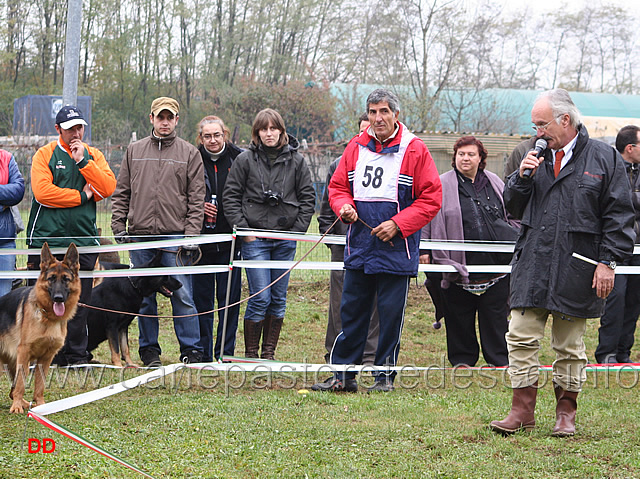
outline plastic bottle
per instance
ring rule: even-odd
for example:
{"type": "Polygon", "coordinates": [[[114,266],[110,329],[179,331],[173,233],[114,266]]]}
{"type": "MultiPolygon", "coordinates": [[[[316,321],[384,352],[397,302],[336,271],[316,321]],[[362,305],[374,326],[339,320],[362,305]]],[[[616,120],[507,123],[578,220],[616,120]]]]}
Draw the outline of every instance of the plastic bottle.
{"type": "MultiPolygon", "coordinates": [[[[217,215],[218,214],[215,214],[212,216],[205,215],[205,224],[206,228],[214,229],[216,225],[217,215]]],[[[210,203],[217,207],[218,203],[217,202],[217,195],[213,194],[211,198],[210,203]]]]}

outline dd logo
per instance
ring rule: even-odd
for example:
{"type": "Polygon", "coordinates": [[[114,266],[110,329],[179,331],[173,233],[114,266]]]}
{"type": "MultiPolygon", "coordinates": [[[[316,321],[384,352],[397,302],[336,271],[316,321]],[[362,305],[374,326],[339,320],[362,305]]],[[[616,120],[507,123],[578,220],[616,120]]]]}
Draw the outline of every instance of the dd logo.
{"type": "Polygon", "coordinates": [[[39,439],[33,438],[28,438],[28,453],[37,453],[41,451],[43,453],[51,453],[55,451],[56,444],[54,440],[50,438],[43,438],[41,442],[39,439]]]}

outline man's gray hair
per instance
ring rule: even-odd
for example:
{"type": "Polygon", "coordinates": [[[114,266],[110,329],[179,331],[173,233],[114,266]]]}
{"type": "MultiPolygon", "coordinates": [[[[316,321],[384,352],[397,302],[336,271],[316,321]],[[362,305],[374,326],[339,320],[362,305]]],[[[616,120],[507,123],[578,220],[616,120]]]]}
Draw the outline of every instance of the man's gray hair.
{"type": "Polygon", "coordinates": [[[370,104],[376,104],[384,101],[388,103],[389,107],[394,113],[398,113],[400,110],[400,103],[398,98],[395,94],[390,91],[386,89],[375,89],[367,98],[366,107],[368,112],[370,104]]]}
{"type": "Polygon", "coordinates": [[[549,90],[542,93],[538,96],[535,103],[543,99],[547,99],[556,123],[560,123],[560,117],[565,114],[569,114],[571,126],[577,130],[578,130],[582,122],[580,112],[572,100],[568,92],[563,89],[559,88],[557,89],[549,90]]]}

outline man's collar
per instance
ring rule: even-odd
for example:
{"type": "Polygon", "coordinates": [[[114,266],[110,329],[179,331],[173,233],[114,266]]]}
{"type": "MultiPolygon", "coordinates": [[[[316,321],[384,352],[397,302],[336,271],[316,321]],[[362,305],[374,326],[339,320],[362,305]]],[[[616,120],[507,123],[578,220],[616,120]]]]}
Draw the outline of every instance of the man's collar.
{"type": "Polygon", "coordinates": [[[58,140],[58,146],[69,154],[70,157],[71,155],[71,151],[69,145],[66,144],[63,139],[61,135],[59,135],[58,140]]]}
{"type": "Polygon", "coordinates": [[[564,150],[565,156],[567,156],[571,150],[574,148],[577,141],[578,135],[579,137],[579,132],[577,132],[575,136],[572,139],[572,140],[567,143],[564,147],[559,150],[552,151],[555,156],[556,151],[564,150]]]}
{"type": "Polygon", "coordinates": [[[173,132],[166,136],[159,136],[155,133],[155,129],[152,128],[151,137],[153,139],[156,141],[161,142],[165,141],[172,140],[176,137],[176,131],[174,130],[173,132]]]}
{"type": "Polygon", "coordinates": [[[391,140],[396,136],[400,129],[399,122],[396,122],[394,131],[388,138],[383,141],[380,140],[375,133],[373,126],[370,125],[367,130],[367,134],[381,144],[383,144],[390,141],[391,140]]]}

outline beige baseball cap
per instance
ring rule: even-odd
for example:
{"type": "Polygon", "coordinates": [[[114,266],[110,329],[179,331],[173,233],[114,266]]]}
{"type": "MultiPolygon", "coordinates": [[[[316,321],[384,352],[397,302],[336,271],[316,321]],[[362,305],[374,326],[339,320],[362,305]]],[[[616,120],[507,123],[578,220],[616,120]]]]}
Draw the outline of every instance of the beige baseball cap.
{"type": "Polygon", "coordinates": [[[178,102],[174,99],[169,97],[160,97],[155,99],[152,103],[151,108],[151,112],[154,116],[158,115],[161,111],[166,109],[175,115],[179,115],[179,106],[178,102]]]}

